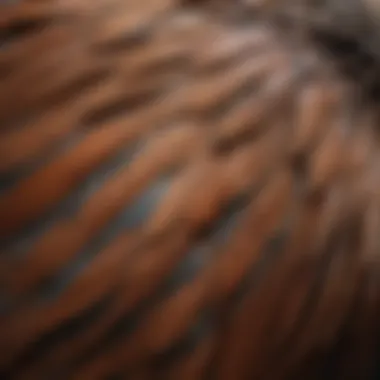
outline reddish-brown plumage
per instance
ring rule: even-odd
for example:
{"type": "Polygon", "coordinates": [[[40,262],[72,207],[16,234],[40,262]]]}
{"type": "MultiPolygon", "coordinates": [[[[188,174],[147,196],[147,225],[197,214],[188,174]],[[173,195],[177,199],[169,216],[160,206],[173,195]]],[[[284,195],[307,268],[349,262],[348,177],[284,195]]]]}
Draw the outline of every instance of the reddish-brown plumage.
{"type": "Polygon", "coordinates": [[[348,25],[353,12],[364,18],[369,12],[359,0],[347,2],[347,12],[343,14],[335,1],[327,1],[322,9],[309,2],[286,1],[74,0],[27,0],[0,6],[0,373],[3,379],[73,379],[222,380],[373,379],[379,341],[380,284],[378,279],[380,215],[378,149],[376,9],[370,1],[373,16],[366,32],[374,38],[370,41],[348,25]]]}

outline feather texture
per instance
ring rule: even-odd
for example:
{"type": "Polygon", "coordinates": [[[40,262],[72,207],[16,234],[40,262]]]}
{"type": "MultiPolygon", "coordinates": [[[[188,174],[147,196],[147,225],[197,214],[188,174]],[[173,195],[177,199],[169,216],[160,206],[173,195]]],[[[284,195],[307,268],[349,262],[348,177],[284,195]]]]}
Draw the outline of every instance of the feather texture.
{"type": "Polygon", "coordinates": [[[378,273],[380,215],[377,112],[356,81],[342,72],[332,59],[317,47],[310,18],[298,18],[277,2],[197,2],[173,0],[32,0],[0,5],[0,182],[0,371],[5,379],[161,379],[165,380],[338,379],[370,379],[379,339],[378,323],[380,300],[378,273]]]}

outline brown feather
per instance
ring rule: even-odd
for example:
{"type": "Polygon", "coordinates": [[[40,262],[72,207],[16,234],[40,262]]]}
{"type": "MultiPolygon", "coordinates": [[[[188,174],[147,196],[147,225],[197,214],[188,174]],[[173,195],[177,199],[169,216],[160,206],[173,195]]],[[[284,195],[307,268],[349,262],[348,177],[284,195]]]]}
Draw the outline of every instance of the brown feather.
{"type": "MultiPolygon", "coordinates": [[[[28,0],[0,5],[0,350],[0,372],[3,379],[106,379],[191,380],[372,379],[379,341],[380,293],[378,284],[380,213],[378,154],[379,142],[376,77],[364,74],[368,61],[373,70],[378,70],[376,51],[369,50],[362,35],[347,29],[347,21],[330,0],[321,10],[313,3],[260,1],[100,0],[28,0]],[[344,56],[342,38],[349,45],[344,56]]],[[[362,9],[358,16],[368,17],[368,8],[358,1],[350,1],[347,10],[362,9]]]]}

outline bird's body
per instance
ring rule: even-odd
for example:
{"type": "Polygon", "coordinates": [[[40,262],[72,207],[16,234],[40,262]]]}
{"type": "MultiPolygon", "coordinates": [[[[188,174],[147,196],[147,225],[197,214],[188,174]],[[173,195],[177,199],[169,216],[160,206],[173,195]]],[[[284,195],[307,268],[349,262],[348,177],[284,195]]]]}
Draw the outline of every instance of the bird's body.
{"type": "Polygon", "coordinates": [[[372,379],[380,334],[378,323],[380,301],[379,264],[380,199],[378,189],[380,179],[378,121],[376,107],[358,90],[359,84],[337,69],[334,62],[313,44],[303,24],[271,16],[274,5],[207,4],[165,0],[33,0],[1,6],[0,94],[0,371],[5,379],[108,379],[189,380],[372,379]]]}

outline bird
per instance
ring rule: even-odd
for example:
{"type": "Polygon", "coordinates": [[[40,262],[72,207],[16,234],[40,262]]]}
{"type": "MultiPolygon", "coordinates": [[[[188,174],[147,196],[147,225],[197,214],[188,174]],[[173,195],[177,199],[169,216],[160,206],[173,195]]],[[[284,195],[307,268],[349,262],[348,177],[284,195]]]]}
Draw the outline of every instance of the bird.
{"type": "Polygon", "coordinates": [[[378,6],[375,0],[326,1],[232,0],[21,0],[0,2],[0,369],[1,379],[56,380],[251,380],[376,379],[380,336],[379,233],[380,229],[379,112],[378,6]]]}

